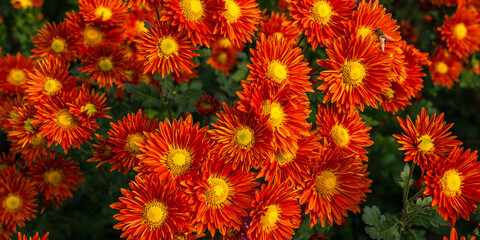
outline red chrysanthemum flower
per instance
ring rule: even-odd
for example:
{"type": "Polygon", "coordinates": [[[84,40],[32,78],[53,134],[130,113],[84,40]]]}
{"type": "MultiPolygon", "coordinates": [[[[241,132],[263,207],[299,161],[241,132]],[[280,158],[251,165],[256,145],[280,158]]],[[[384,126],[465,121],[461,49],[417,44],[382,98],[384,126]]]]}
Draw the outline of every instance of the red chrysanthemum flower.
{"type": "Polygon", "coordinates": [[[294,26],[294,20],[286,17],[284,13],[280,14],[272,11],[270,17],[266,20],[260,22],[261,33],[265,34],[267,38],[270,37],[285,38],[288,43],[291,40],[295,40],[296,43],[297,37],[302,33],[294,26]]]}
{"type": "Polygon", "coordinates": [[[76,99],[75,99],[73,103],[67,103],[70,109],[70,112],[74,114],[81,121],[89,121],[96,122],[96,119],[101,118],[112,118],[105,113],[111,108],[105,106],[106,97],[105,94],[99,95],[99,93],[95,93],[95,91],[92,87],[91,91],[88,90],[88,85],[84,84],[78,91],[78,95],[76,99]]]}
{"type": "Polygon", "coordinates": [[[210,41],[213,40],[213,32],[215,24],[213,17],[215,11],[217,11],[215,4],[215,0],[163,0],[162,3],[163,7],[160,20],[169,22],[174,26],[178,26],[178,31],[186,31],[188,36],[194,45],[198,45],[210,47],[210,41]]]}
{"type": "Polygon", "coordinates": [[[435,85],[439,84],[446,87],[451,88],[455,82],[459,82],[459,76],[463,69],[461,61],[457,56],[449,52],[445,49],[439,46],[435,50],[435,51],[431,59],[432,63],[429,69],[432,79],[435,85]]]}
{"type": "Polygon", "coordinates": [[[212,51],[206,63],[216,70],[224,72],[228,77],[229,75],[231,70],[239,63],[237,59],[239,58],[237,54],[235,52],[232,47],[226,48],[218,46],[220,44],[214,44],[212,47],[212,51]]]}
{"type": "Polygon", "coordinates": [[[13,116],[8,119],[9,123],[10,131],[6,134],[11,138],[15,138],[22,147],[31,142],[36,138],[40,131],[40,125],[31,123],[35,120],[35,114],[37,113],[37,109],[33,103],[28,103],[20,107],[14,107],[13,116]]]}
{"type": "Polygon", "coordinates": [[[252,218],[248,232],[249,239],[265,240],[276,239],[288,239],[292,238],[292,235],[295,235],[294,228],[299,228],[302,220],[302,213],[298,199],[298,192],[286,183],[274,182],[276,183],[269,183],[268,186],[262,185],[260,191],[257,190],[255,194],[255,200],[251,203],[253,210],[249,213],[252,218]]]}
{"type": "Polygon", "coordinates": [[[3,67],[0,67],[0,91],[9,96],[23,93],[23,89],[21,85],[26,80],[27,74],[26,70],[32,69],[33,63],[31,59],[23,56],[22,54],[18,53],[15,55],[11,55],[7,53],[4,58],[0,59],[0,63],[3,67]]]}
{"type": "Polygon", "coordinates": [[[254,189],[258,184],[255,180],[254,173],[238,169],[234,171],[230,164],[224,164],[223,159],[218,159],[214,156],[215,159],[210,163],[204,166],[200,175],[186,180],[181,183],[186,189],[186,193],[190,196],[189,204],[193,205],[193,214],[191,217],[193,223],[197,230],[197,235],[202,235],[207,227],[213,237],[218,229],[222,235],[226,235],[232,231],[239,232],[244,222],[242,218],[247,217],[250,206],[254,198],[254,189]]]}
{"type": "Polygon", "coordinates": [[[109,27],[118,26],[122,26],[127,21],[128,15],[128,10],[125,2],[120,0],[79,0],[79,9],[86,23],[89,23],[107,26],[109,27]]]}
{"type": "Polygon", "coordinates": [[[112,208],[121,211],[113,217],[119,221],[113,228],[122,230],[121,238],[134,239],[163,239],[167,240],[172,239],[177,235],[182,235],[187,232],[190,232],[191,226],[190,219],[191,207],[188,203],[188,199],[183,190],[177,185],[170,181],[160,180],[157,175],[150,175],[136,176],[134,181],[129,182],[130,191],[122,188],[121,191],[124,196],[119,198],[120,202],[114,203],[109,206],[112,208]]]}
{"type": "MultiPolygon", "coordinates": [[[[384,111],[389,112],[395,115],[398,110],[404,110],[405,105],[406,106],[411,105],[411,102],[410,102],[406,92],[402,85],[396,82],[392,82],[390,87],[385,90],[382,94],[382,99],[381,104],[384,111]]],[[[413,94],[412,97],[414,96],[413,94]]]]}
{"type": "Polygon", "coordinates": [[[42,236],[40,237],[38,232],[37,231],[33,237],[34,238],[30,237],[27,238],[27,236],[19,232],[18,233],[18,240],[48,240],[49,232],[47,232],[42,236]]]}
{"type": "Polygon", "coordinates": [[[258,29],[257,26],[261,17],[260,11],[258,8],[258,3],[254,0],[216,0],[216,4],[219,9],[214,16],[215,25],[214,34],[218,34],[224,37],[228,37],[233,45],[239,45],[242,43],[251,42],[252,37],[258,29]]]}
{"type": "Polygon", "coordinates": [[[75,61],[77,57],[78,42],[77,35],[70,33],[70,30],[65,22],[61,22],[57,24],[54,22],[48,23],[41,29],[37,31],[37,36],[32,37],[35,48],[31,49],[33,53],[32,58],[46,58],[50,56],[55,58],[69,62],[71,61],[75,61]]]}
{"type": "Polygon", "coordinates": [[[403,39],[407,42],[412,43],[416,42],[418,39],[419,34],[417,28],[411,26],[411,21],[409,20],[401,20],[399,30],[400,33],[402,38],[403,39]]]}
{"type": "Polygon", "coordinates": [[[8,136],[7,140],[11,143],[11,151],[14,151],[20,153],[23,159],[24,165],[28,166],[34,161],[42,156],[47,155],[50,150],[47,149],[47,141],[44,136],[39,133],[32,137],[31,141],[24,144],[20,140],[22,139],[16,137],[8,136]]]}
{"type": "Polygon", "coordinates": [[[370,174],[366,171],[367,165],[362,165],[362,163],[352,157],[347,157],[335,150],[328,149],[320,152],[320,159],[317,166],[312,173],[311,178],[307,179],[305,183],[305,188],[301,190],[299,200],[300,204],[306,204],[305,213],[310,215],[310,226],[312,227],[320,220],[322,227],[325,226],[326,220],[331,226],[335,223],[339,225],[349,216],[347,211],[360,212],[359,204],[366,199],[366,193],[371,192],[369,188],[372,181],[366,177],[370,174]]]}
{"type": "Polygon", "coordinates": [[[18,161],[16,157],[16,152],[12,151],[8,151],[8,153],[2,152],[0,156],[0,170],[1,172],[4,168],[14,166],[16,165],[18,161]]]}
{"type": "Polygon", "coordinates": [[[114,154],[113,149],[115,147],[108,139],[97,133],[95,133],[95,135],[98,140],[96,143],[92,144],[92,146],[95,150],[93,153],[93,157],[89,159],[87,159],[87,162],[99,162],[96,167],[98,167],[104,163],[110,161],[114,154]]]}
{"type": "MultiPolygon", "coordinates": [[[[456,229],[452,227],[451,230],[449,237],[449,238],[445,236],[444,235],[443,240],[459,240],[456,229]]],[[[460,237],[460,240],[466,240],[466,238],[467,237],[464,236],[460,237]]],[[[476,239],[475,236],[473,236],[469,239],[471,240],[475,240],[476,239]]]]}
{"type": "Polygon", "coordinates": [[[197,48],[193,46],[185,31],[181,31],[167,22],[155,22],[147,32],[143,33],[140,39],[136,40],[138,47],[140,58],[145,61],[144,64],[145,68],[143,73],[152,72],[152,74],[161,73],[163,79],[167,73],[173,73],[178,76],[182,72],[190,72],[194,64],[192,61],[193,57],[199,56],[199,53],[194,52],[197,48]]]}
{"type": "Polygon", "coordinates": [[[342,37],[327,44],[328,49],[326,51],[330,59],[324,60],[317,60],[318,64],[328,70],[321,72],[319,79],[323,83],[317,88],[326,94],[323,101],[324,103],[328,102],[337,103],[341,109],[351,110],[357,107],[362,111],[365,105],[377,108],[378,104],[377,101],[381,101],[381,94],[386,90],[389,85],[390,70],[388,66],[390,60],[384,54],[380,54],[380,50],[376,45],[375,38],[368,36],[364,37],[360,36],[356,36],[349,38],[342,37]]]}
{"type": "Polygon", "coordinates": [[[437,119],[435,112],[431,118],[426,114],[426,110],[422,107],[421,116],[417,115],[417,117],[414,124],[408,115],[405,121],[399,117],[397,118],[403,131],[402,135],[393,134],[398,143],[402,145],[398,150],[405,151],[405,163],[412,160],[415,164],[419,165],[422,170],[426,169],[428,170],[430,166],[434,161],[437,156],[441,156],[446,157],[453,148],[462,144],[460,140],[455,140],[456,136],[447,131],[453,126],[453,123],[447,124],[443,121],[444,113],[440,114],[437,119]]]}
{"type": "Polygon", "coordinates": [[[44,98],[57,96],[61,93],[71,91],[76,85],[77,78],[71,76],[69,70],[70,64],[63,60],[51,57],[39,60],[32,71],[27,70],[27,78],[24,85],[26,98],[29,100],[34,101],[44,98]]]}
{"type": "Polygon", "coordinates": [[[480,186],[480,164],[477,160],[477,151],[470,152],[470,149],[463,151],[463,148],[454,147],[449,153],[447,157],[439,156],[424,176],[427,187],[424,192],[425,195],[433,195],[432,207],[437,206],[438,212],[444,220],[449,222],[452,228],[460,216],[469,221],[469,213],[475,213],[477,206],[480,202],[480,193],[478,190],[480,186]]]}
{"type": "Polygon", "coordinates": [[[217,99],[216,100],[217,95],[216,94],[213,98],[205,92],[203,97],[199,99],[198,103],[194,103],[198,113],[204,115],[212,115],[218,112],[221,107],[221,105],[217,99]]]}
{"type": "Polygon", "coordinates": [[[179,182],[193,175],[198,175],[200,167],[209,160],[210,150],[209,138],[207,135],[208,126],[200,128],[199,123],[193,124],[193,120],[191,114],[184,119],[174,120],[172,124],[168,119],[160,123],[157,131],[145,134],[146,139],[139,145],[142,154],[138,156],[141,160],[138,167],[133,169],[144,174],[151,173],[158,175],[160,179],[175,180],[175,182],[179,182]]]}
{"type": "Polygon", "coordinates": [[[351,18],[352,12],[355,7],[353,0],[307,0],[303,1],[291,0],[287,0],[287,3],[292,5],[289,8],[290,14],[295,21],[295,23],[298,29],[304,32],[307,37],[307,41],[311,44],[313,51],[319,46],[321,47],[326,45],[326,43],[340,36],[340,30],[342,27],[342,22],[351,18]]]}
{"type": "Polygon", "coordinates": [[[180,75],[175,75],[175,74],[170,77],[172,77],[172,81],[179,83],[180,83],[184,82],[189,83],[191,79],[198,78],[197,72],[198,72],[196,68],[199,66],[200,66],[200,64],[194,63],[189,71],[183,71],[178,74],[180,75]]]}
{"type": "Polygon", "coordinates": [[[217,123],[212,123],[212,126],[216,129],[212,129],[208,132],[212,135],[213,145],[213,151],[220,156],[219,158],[225,160],[225,164],[232,164],[233,169],[239,168],[245,171],[249,171],[251,167],[259,169],[262,165],[263,161],[273,159],[274,153],[272,138],[272,130],[268,122],[268,118],[264,116],[258,116],[252,110],[246,113],[239,110],[236,102],[232,109],[224,102],[223,107],[225,112],[221,113],[217,113],[217,123]]]}

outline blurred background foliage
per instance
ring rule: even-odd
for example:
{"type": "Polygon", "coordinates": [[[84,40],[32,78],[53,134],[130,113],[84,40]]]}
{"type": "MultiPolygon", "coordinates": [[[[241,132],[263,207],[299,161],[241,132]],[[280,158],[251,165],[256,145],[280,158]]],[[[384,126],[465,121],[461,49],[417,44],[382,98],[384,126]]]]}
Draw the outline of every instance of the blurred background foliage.
{"type": "MultiPolygon", "coordinates": [[[[78,190],[73,193],[74,197],[67,200],[57,209],[53,206],[48,207],[19,231],[32,235],[38,231],[42,234],[49,231],[51,239],[118,239],[122,232],[112,229],[116,222],[112,217],[117,212],[108,206],[118,200],[121,188],[128,188],[127,183],[135,177],[132,170],[126,175],[121,172],[109,172],[109,166],[101,166],[95,169],[95,164],[86,162],[92,155],[93,149],[90,144],[97,141],[94,139],[80,148],[69,151],[68,155],[80,163],[81,170],[86,181],[79,184],[78,190]]],[[[204,125],[214,121],[214,116],[207,119],[196,113],[194,103],[206,92],[211,95],[217,94],[217,99],[230,105],[236,100],[236,92],[241,90],[240,81],[247,78],[250,52],[247,47],[239,56],[239,63],[229,76],[214,70],[206,64],[210,49],[200,49],[198,77],[189,83],[174,83],[169,79],[155,78],[163,85],[161,90],[145,84],[135,85],[125,85],[125,89],[132,96],[121,99],[115,98],[116,88],[107,92],[107,105],[113,108],[108,113],[113,119],[100,119],[98,133],[105,136],[110,128],[110,121],[115,122],[122,119],[128,113],[135,112],[141,107],[152,119],[157,117],[161,120],[168,116],[168,110],[162,102],[171,100],[173,117],[177,118],[185,113],[193,113],[194,119],[204,125]]],[[[396,214],[400,213],[402,206],[402,189],[398,183],[401,179],[400,173],[404,167],[403,152],[396,150],[399,146],[391,135],[401,133],[396,117],[379,109],[367,108],[360,116],[373,128],[370,132],[374,145],[369,148],[369,167],[370,177],[373,181],[370,193],[361,208],[374,206],[378,209],[368,208],[371,214],[396,214]]],[[[396,114],[404,119],[407,114],[414,119],[424,106],[428,113],[445,113],[445,122],[454,123],[452,131],[464,143],[464,147],[478,150],[480,145],[480,76],[470,73],[468,64],[461,76],[461,80],[451,90],[440,86],[434,86],[427,69],[421,96],[403,111],[396,114]]],[[[0,4],[0,44],[3,54],[20,52],[28,57],[32,47],[31,38],[42,25],[49,21],[59,22],[65,18],[67,11],[77,10],[78,6],[75,0],[47,0],[41,8],[13,9],[9,1],[3,0],[0,4]]],[[[444,15],[453,13],[455,8],[439,7],[427,4],[428,8],[419,8],[426,0],[385,0],[380,1],[398,22],[404,24],[409,21],[410,26],[404,29],[410,36],[415,30],[418,36],[413,43],[422,51],[432,54],[438,40],[438,35],[434,29],[443,24],[444,15]]],[[[333,239],[369,239],[361,214],[350,214],[346,226],[324,227],[316,226],[311,230],[306,221],[296,232],[295,239],[310,239],[315,233],[321,233],[333,239]]],[[[451,228],[441,219],[436,227],[429,226],[428,231],[420,224],[404,235],[408,239],[438,239],[449,234],[451,228]]],[[[480,220],[480,213],[469,221],[461,220],[455,225],[460,235],[472,235],[480,220]]],[[[319,91],[309,95],[312,110],[310,122],[315,122],[316,106],[323,100],[319,91]]],[[[326,57],[324,50],[320,49],[314,51],[306,49],[305,55],[307,62],[326,57]]],[[[275,0],[259,0],[260,8],[278,11],[275,0]]],[[[5,134],[1,134],[2,151],[8,151],[5,134]]],[[[72,74],[77,74],[78,63],[72,66],[72,74]]],[[[420,177],[417,170],[415,178],[420,177]]]]}

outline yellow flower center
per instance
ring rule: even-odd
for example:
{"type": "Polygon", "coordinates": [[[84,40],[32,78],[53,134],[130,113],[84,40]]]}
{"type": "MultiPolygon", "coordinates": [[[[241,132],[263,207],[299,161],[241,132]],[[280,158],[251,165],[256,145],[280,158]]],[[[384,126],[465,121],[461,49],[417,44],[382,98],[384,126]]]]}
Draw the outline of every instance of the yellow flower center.
{"type": "Polygon", "coordinates": [[[142,143],[144,139],[144,137],[142,133],[135,133],[127,136],[126,141],[125,149],[132,155],[135,156],[141,153],[140,148],[134,143],[142,143]]]}
{"type": "Polygon", "coordinates": [[[38,134],[36,136],[32,138],[31,142],[30,142],[32,146],[36,148],[39,147],[43,147],[45,140],[45,139],[42,135],[38,134]]]}
{"type": "Polygon", "coordinates": [[[152,80],[153,79],[149,76],[144,74],[139,74],[139,81],[145,83],[147,85],[151,84],[152,80]]]}
{"type": "Polygon", "coordinates": [[[295,160],[295,156],[292,154],[288,152],[280,152],[282,153],[277,152],[275,155],[275,156],[274,160],[278,162],[278,164],[282,166],[285,165],[286,165],[294,161],[295,160]]]}
{"type": "Polygon", "coordinates": [[[179,148],[174,148],[167,153],[166,158],[166,165],[168,166],[171,173],[177,176],[182,174],[190,170],[192,161],[192,156],[187,150],[179,148]]]}
{"type": "Polygon", "coordinates": [[[224,16],[227,20],[228,23],[233,23],[237,21],[240,17],[242,13],[242,11],[238,4],[233,0],[223,0],[225,1],[225,5],[226,11],[224,12],[224,16]]]}
{"type": "Polygon", "coordinates": [[[441,61],[442,62],[438,62],[435,66],[435,70],[439,73],[442,74],[446,74],[448,72],[449,68],[447,64],[445,62],[441,61]]]}
{"type": "Polygon", "coordinates": [[[425,134],[417,139],[420,143],[418,144],[418,148],[421,152],[426,153],[428,154],[433,152],[434,150],[434,144],[432,138],[427,134],[425,134]]]}
{"type": "Polygon", "coordinates": [[[226,63],[227,61],[227,54],[224,52],[223,52],[218,55],[217,56],[217,61],[222,64],[226,63]]]}
{"type": "Polygon", "coordinates": [[[204,193],[207,202],[216,205],[220,204],[227,200],[230,191],[227,183],[224,179],[215,177],[210,177],[207,181],[211,188],[210,190],[206,190],[204,193]]]}
{"type": "Polygon", "coordinates": [[[96,45],[100,44],[103,40],[103,34],[98,28],[91,26],[87,26],[83,31],[83,39],[86,45],[96,45]]]}
{"type": "Polygon", "coordinates": [[[182,9],[182,13],[185,17],[188,20],[193,21],[197,21],[203,16],[204,12],[204,7],[202,1],[198,0],[183,0],[180,2],[180,6],[182,9]]]}
{"type": "Polygon", "coordinates": [[[231,43],[229,39],[230,38],[221,38],[219,41],[219,46],[223,48],[229,48],[231,47],[231,43]]]}
{"type": "Polygon", "coordinates": [[[356,61],[347,61],[342,67],[340,71],[341,74],[342,72],[343,81],[344,83],[355,87],[356,86],[362,83],[363,80],[366,74],[364,66],[360,63],[356,61]]]}
{"type": "Polygon", "coordinates": [[[233,140],[235,144],[236,145],[243,149],[247,149],[251,147],[255,144],[255,139],[253,130],[250,127],[246,126],[242,126],[235,129],[233,135],[233,140]]]}
{"type": "Polygon", "coordinates": [[[97,63],[98,66],[101,71],[106,72],[112,70],[114,66],[113,62],[112,62],[110,57],[100,57],[97,63]]]}
{"type": "Polygon", "coordinates": [[[16,86],[20,86],[21,83],[25,81],[26,77],[26,73],[22,70],[21,69],[13,68],[9,73],[7,77],[7,81],[12,84],[16,86]]]}
{"type": "Polygon", "coordinates": [[[270,114],[269,122],[272,124],[275,129],[279,128],[282,125],[286,115],[280,103],[276,102],[271,103],[267,102],[262,103],[263,114],[265,115],[270,114]]]}
{"type": "Polygon", "coordinates": [[[395,94],[394,90],[390,89],[388,90],[386,90],[384,95],[388,101],[393,100],[395,95],[395,94]]]}
{"type": "Polygon", "coordinates": [[[168,58],[174,55],[174,54],[177,55],[179,47],[177,42],[171,37],[163,37],[159,42],[157,46],[158,51],[157,53],[159,57],[163,57],[168,58]]]}
{"type": "Polygon", "coordinates": [[[28,119],[24,121],[24,128],[27,132],[32,133],[34,132],[32,122],[33,121],[35,120],[31,118],[28,118],[28,119]]]}
{"type": "Polygon", "coordinates": [[[144,221],[145,225],[146,225],[151,229],[157,229],[161,226],[163,225],[167,218],[168,214],[168,208],[163,204],[155,200],[154,201],[147,203],[144,207],[141,217],[144,221]]]}
{"type": "Polygon", "coordinates": [[[444,193],[448,196],[452,197],[456,196],[461,195],[462,176],[456,170],[452,169],[450,169],[444,173],[440,181],[441,183],[442,189],[444,193]]]}
{"type": "Polygon", "coordinates": [[[453,33],[456,39],[461,40],[467,36],[468,32],[468,31],[464,23],[457,23],[453,28],[453,33]]]}
{"type": "Polygon", "coordinates": [[[53,38],[53,42],[52,40],[50,47],[55,53],[59,54],[64,53],[67,46],[67,45],[66,41],[62,38],[53,38]]]}
{"type": "Polygon", "coordinates": [[[311,19],[316,22],[322,25],[326,24],[330,21],[332,13],[332,8],[329,3],[322,0],[321,0],[314,3],[310,11],[311,13],[311,19]]]}
{"type": "Polygon", "coordinates": [[[63,172],[60,170],[56,169],[52,169],[46,172],[45,172],[44,176],[45,182],[46,182],[52,185],[57,186],[62,183],[63,177],[63,172]]]}
{"type": "Polygon", "coordinates": [[[330,132],[331,136],[332,136],[333,140],[339,147],[343,147],[349,144],[350,140],[350,137],[348,131],[343,127],[337,124],[333,126],[330,132]]]}
{"type": "Polygon", "coordinates": [[[332,172],[328,170],[322,171],[315,180],[315,185],[316,191],[319,195],[326,196],[331,196],[334,192],[337,187],[338,183],[337,180],[337,176],[332,172]]]}
{"type": "Polygon", "coordinates": [[[362,38],[362,39],[366,37],[371,35],[372,34],[372,30],[367,26],[362,26],[364,27],[359,28],[357,32],[357,36],[361,36],[362,38]]]}
{"type": "Polygon", "coordinates": [[[103,7],[105,6],[101,6],[97,8],[96,8],[94,12],[95,16],[97,19],[101,19],[102,21],[106,21],[110,19],[111,19],[112,15],[112,11],[108,8],[103,7]]]}
{"type": "Polygon", "coordinates": [[[275,32],[274,34],[273,32],[273,37],[275,37],[277,39],[281,39],[285,38],[282,32],[275,32]]]}
{"type": "Polygon", "coordinates": [[[276,60],[273,61],[268,64],[268,69],[266,75],[272,78],[275,82],[280,83],[284,81],[287,77],[287,70],[285,65],[276,60]]]}
{"type": "Polygon", "coordinates": [[[137,20],[135,23],[136,28],[139,33],[147,32],[148,30],[145,26],[145,22],[137,20]]]}
{"type": "Polygon", "coordinates": [[[268,230],[267,231],[271,230],[275,227],[278,220],[279,220],[281,208],[275,205],[270,205],[266,207],[267,211],[266,211],[264,216],[261,217],[261,220],[260,220],[263,225],[264,229],[268,230]]]}
{"type": "Polygon", "coordinates": [[[4,209],[10,212],[14,212],[18,210],[22,207],[23,203],[23,201],[21,197],[19,195],[10,193],[5,199],[4,198],[3,205],[4,209]]]}
{"type": "Polygon", "coordinates": [[[75,117],[71,114],[69,113],[68,109],[62,109],[55,114],[55,121],[57,125],[58,126],[63,129],[66,130],[73,128],[76,126],[76,121],[75,117]]]}
{"type": "Polygon", "coordinates": [[[82,112],[86,111],[88,116],[93,116],[97,111],[96,105],[95,105],[91,103],[88,103],[81,107],[81,109],[82,112]]]}
{"type": "Polygon", "coordinates": [[[48,77],[47,77],[43,87],[44,90],[46,95],[52,96],[59,92],[61,90],[62,86],[61,82],[55,79],[48,77]]]}

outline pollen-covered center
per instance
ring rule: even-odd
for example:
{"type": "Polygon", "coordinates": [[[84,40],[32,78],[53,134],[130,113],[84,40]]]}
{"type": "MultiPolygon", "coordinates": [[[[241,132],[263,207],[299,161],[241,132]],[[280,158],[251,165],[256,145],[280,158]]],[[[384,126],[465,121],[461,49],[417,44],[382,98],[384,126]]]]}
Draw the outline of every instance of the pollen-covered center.
{"type": "Polygon", "coordinates": [[[96,45],[100,44],[103,40],[103,34],[98,28],[91,26],[87,26],[83,31],[83,39],[86,45],[96,45]]]}
{"type": "Polygon", "coordinates": [[[357,32],[357,36],[361,36],[362,38],[363,39],[368,36],[372,35],[372,30],[367,26],[362,26],[364,27],[360,27],[357,32]]]}
{"type": "Polygon", "coordinates": [[[223,37],[222,39],[221,37],[218,41],[219,46],[222,48],[231,48],[232,46],[230,41],[229,38],[223,37]]]}
{"type": "Polygon", "coordinates": [[[278,164],[282,166],[285,165],[286,165],[294,161],[295,160],[295,156],[292,154],[288,152],[283,152],[277,152],[275,155],[275,156],[274,160],[277,161],[278,164]]]}
{"type": "Polygon", "coordinates": [[[144,206],[143,211],[141,215],[141,217],[144,221],[145,225],[146,225],[151,229],[157,229],[162,226],[165,222],[167,218],[168,214],[168,208],[164,204],[155,200],[153,201],[148,203],[144,206]]]}
{"type": "Polygon", "coordinates": [[[456,39],[461,40],[465,38],[467,36],[468,32],[468,31],[464,23],[457,23],[453,28],[453,33],[456,39]]]}
{"type": "Polygon", "coordinates": [[[350,141],[350,137],[347,129],[337,124],[333,126],[330,132],[331,135],[333,140],[339,147],[343,147],[348,145],[350,141]]]}
{"type": "Polygon", "coordinates": [[[331,5],[327,2],[322,0],[315,2],[310,10],[312,20],[322,25],[326,24],[330,21],[332,14],[332,9],[331,5]]]}
{"type": "Polygon", "coordinates": [[[57,169],[50,169],[49,171],[45,172],[44,176],[45,182],[46,182],[52,185],[56,186],[62,183],[63,177],[63,173],[61,170],[57,169]]]}
{"type": "Polygon", "coordinates": [[[210,177],[207,181],[211,188],[211,189],[205,191],[204,194],[206,198],[206,201],[212,204],[220,204],[226,201],[228,197],[230,192],[229,187],[227,183],[224,179],[215,177],[210,177]]]}
{"type": "Polygon", "coordinates": [[[238,4],[233,0],[224,0],[225,2],[225,7],[226,11],[223,13],[225,18],[226,18],[228,23],[233,23],[237,21],[240,17],[242,13],[242,11],[238,4]]]}
{"type": "Polygon", "coordinates": [[[50,47],[55,53],[60,54],[65,52],[67,45],[65,39],[61,38],[53,38],[52,42],[51,43],[50,47]]]}
{"type": "Polygon", "coordinates": [[[362,83],[363,80],[366,74],[366,72],[364,66],[360,63],[356,61],[348,61],[341,67],[343,68],[339,71],[342,75],[343,79],[343,83],[350,85],[354,87],[362,83]]]}
{"type": "Polygon", "coordinates": [[[200,20],[204,13],[204,8],[203,4],[201,0],[181,0],[180,2],[180,6],[182,10],[182,12],[186,19],[192,21],[196,21],[200,20]]]}
{"type": "Polygon", "coordinates": [[[9,73],[7,77],[7,81],[12,84],[16,86],[20,86],[22,82],[24,82],[26,78],[26,73],[21,69],[13,68],[9,73]]]}
{"type": "Polygon", "coordinates": [[[191,154],[187,150],[180,148],[174,148],[167,153],[166,158],[166,162],[169,169],[171,173],[177,176],[182,174],[186,172],[191,169],[192,158],[191,154]]]}
{"type": "Polygon", "coordinates": [[[273,229],[276,225],[277,222],[280,218],[280,207],[279,207],[275,205],[270,205],[266,207],[267,211],[266,210],[265,215],[262,216],[260,221],[263,225],[264,229],[268,230],[266,231],[273,229]]]}
{"type": "Polygon", "coordinates": [[[447,73],[449,68],[447,64],[445,62],[441,61],[435,64],[435,69],[438,73],[442,74],[446,74],[447,73]]]}
{"type": "Polygon", "coordinates": [[[417,139],[419,142],[418,147],[419,151],[423,152],[428,154],[433,152],[435,150],[433,140],[428,134],[425,134],[423,135],[417,139]]]}
{"type": "Polygon", "coordinates": [[[81,111],[87,113],[87,115],[91,117],[92,116],[97,112],[97,108],[95,104],[91,103],[88,103],[86,104],[81,107],[81,111]]]}
{"type": "Polygon", "coordinates": [[[45,83],[44,81],[43,89],[46,95],[52,96],[59,92],[62,88],[62,83],[59,81],[53,78],[47,77],[45,83]]]}
{"type": "Polygon", "coordinates": [[[283,123],[285,119],[285,115],[286,115],[280,103],[276,102],[271,103],[267,102],[262,103],[263,114],[265,115],[270,114],[270,117],[268,121],[272,124],[275,129],[279,128],[283,123]]]}
{"type": "Polygon", "coordinates": [[[217,55],[217,61],[222,64],[225,64],[226,63],[228,58],[227,53],[223,52],[221,52],[221,53],[217,55]]]}
{"type": "Polygon", "coordinates": [[[159,57],[163,57],[168,58],[174,55],[177,55],[179,47],[177,41],[176,43],[175,39],[169,36],[170,37],[164,37],[159,40],[157,47],[157,53],[159,57]]]}
{"type": "Polygon", "coordinates": [[[34,121],[34,119],[32,118],[28,118],[28,119],[24,121],[24,128],[27,132],[32,133],[34,132],[32,121],[34,121]]]}
{"type": "Polygon", "coordinates": [[[461,195],[462,177],[456,170],[452,169],[450,169],[444,173],[440,181],[441,183],[442,189],[443,191],[446,195],[451,197],[461,195]]]}
{"type": "Polygon", "coordinates": [[[125,149],[132,155],[136,156],[136,155],[140,154],[140,147],[135,144],[138,143],[142,143],[144,139],[144,135],[141,133],[137,133],[139,132],[133,134],[129,134],[126,139],[125,149]]]}
{"type": "Polygon", "coordinates": [[[113,69],[114,67],[114,65],[111,58],[109,57],[100,57],[97,63],[98,68],[102,71],[105,72],[107,72],[113,69]]]}
{"type": "Polygon", "coordinates": [[[95,16],[97,19],[101,19],[102,21],[106,21],[110,19],[111,19],[112,15],[112,11],[110,9],[103,6],[99,6],[101,7],[97,7],[94,12],[95,16]]]}
{"type": "Polygon", "coordinates": [[[22,198],[19,195],[11,193],[4,199],[3,204],[4,209],[10,212],[13,212],[18,210],[22,207],[23,203],[23,202],[22,198]]]}
{"type": "Polygon", "coordinates": [[[337,187],[338,183],[337,180],[337,176],[332,172],[328,170],[326,170],[321,172],[315,180],[315,184],[316,192],[320,195],[324,196],[328,196],[332,195],[337,187]]]}
{"type": "Polygon", "coordinates": [[[244,125],[235,129],[233,135],[233,140],[235,144],[236,145],[243,149],[247,149],[251,147],[255,144],[255,138],[253,130],[249,127],[244,125]]]}
{"type": "Polygon", "coordinates": [[[76,125],[76,120],[74,116],[70,113],[69,113],[68,109],[62,109],[55,114],[55,119],[56,125],[63,129],[67,130],[75,127],[76,125]]]}
{"type": "Polygon", "coordinates": [[[275,82],[280,83],[284,81],[287,77],[287,70],[285,65],[276,60],[273,61],[268,64],[268,69],[266,75],[272,78],[275,82]]]}
{"type": "Polygon", "coordinates": [[[30,143],[33,147],[37,148],[39,147],[43,147],[44,143],[45,143],[45,139],[42,135],[38,134],[34,137],[33,137],[30,143]]]}

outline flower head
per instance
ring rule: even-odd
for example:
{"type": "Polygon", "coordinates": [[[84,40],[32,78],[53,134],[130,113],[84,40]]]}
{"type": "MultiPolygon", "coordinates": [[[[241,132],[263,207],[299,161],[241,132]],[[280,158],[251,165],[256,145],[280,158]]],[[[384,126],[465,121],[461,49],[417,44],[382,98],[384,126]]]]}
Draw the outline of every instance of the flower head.
{"type": "MultiPolygon", "coordinates": [[[[77,57],[78,42],[77,35],[73,34],[70,34],[70,29],[66,23],[67,22],[61,22],[57,24],[54,22],[48,23],[41,29],[37,31],[37,36],[32,37],[35,48],[31,49],[33,53],[32,58],[45,58],[51,56],[60,60],[68,61],[75,61],[77,57]]],[[[68,70],[68,67],[65,68],[68,70]]]]}

